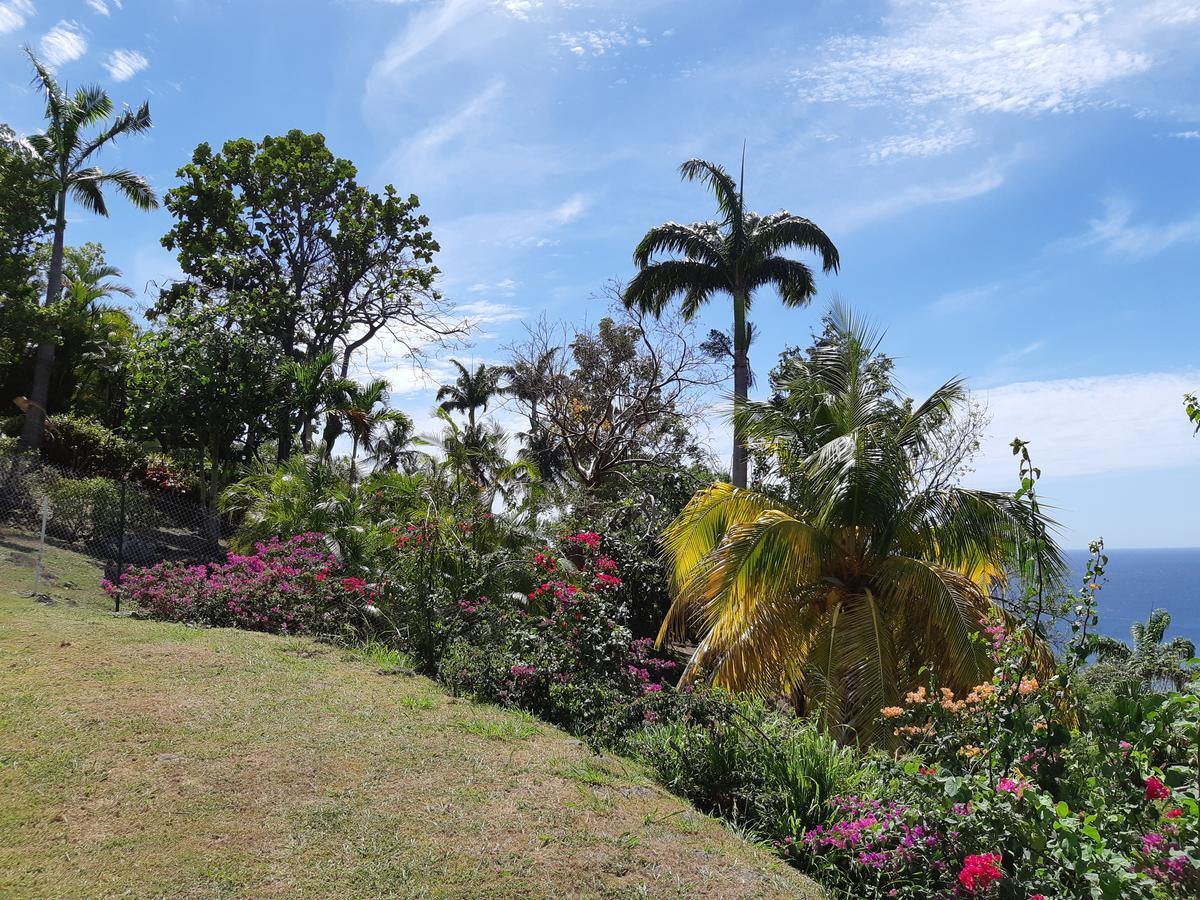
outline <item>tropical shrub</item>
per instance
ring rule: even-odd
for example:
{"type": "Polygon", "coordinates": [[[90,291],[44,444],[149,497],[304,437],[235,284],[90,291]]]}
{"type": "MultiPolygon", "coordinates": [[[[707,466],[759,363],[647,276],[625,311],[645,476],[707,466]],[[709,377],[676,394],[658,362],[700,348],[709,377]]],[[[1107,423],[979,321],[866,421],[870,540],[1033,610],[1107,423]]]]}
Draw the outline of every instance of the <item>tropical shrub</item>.
{"type": "Polygon", "coordinates": [[[218,627],[233,627],[284,634],[353,635],[367,619],[377,614],[378,587],[345,572],[336,557],[328,550],[322,535],[312,533],[258,543],[250,555],[230,554],[225,563],[193,566],[169,562],[124,573],[117,583],[104,582],[105,590],[131,607],[152,618],[218,627]]]}
{"type": "Polygon", "coordinates": [[[89,540],[117,527],[119,504],[117,486],[113,481],[102,477],[79,479],[64,477],[51,481],[46,490],[51,506],[50,524],[54,532],[72,542],[89,540]]]}
{"type": "Polygon", "coordinates": [[[41,451],[44,461],[88,475],[94,475],[120,479],[139,471],[143,464],[143,454],[138,446],[95,421],[86,417],[67,414],[48,417],[44,444],[41,451]]]}

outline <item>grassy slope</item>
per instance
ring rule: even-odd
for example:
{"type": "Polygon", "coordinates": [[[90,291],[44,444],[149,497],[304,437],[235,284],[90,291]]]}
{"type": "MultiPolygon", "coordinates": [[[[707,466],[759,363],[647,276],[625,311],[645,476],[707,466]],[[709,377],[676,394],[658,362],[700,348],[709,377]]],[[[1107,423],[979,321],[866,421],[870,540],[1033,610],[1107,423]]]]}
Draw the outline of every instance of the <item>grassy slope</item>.
{"type": "Polygon", "coordinates": [[[223,630],[199,630],[106,615],[89,562],[58,550],[50,558],[52,606],[15,595],[30,588],[21,538],[0,532],[0,896],[40,897],[389,896],[819,896],[811,883],[656,786],[629,761],[592,755],[562,733],[519,714],[456,700],[424,678],[382,673],[379,661],[303,640],[223,630]]]}

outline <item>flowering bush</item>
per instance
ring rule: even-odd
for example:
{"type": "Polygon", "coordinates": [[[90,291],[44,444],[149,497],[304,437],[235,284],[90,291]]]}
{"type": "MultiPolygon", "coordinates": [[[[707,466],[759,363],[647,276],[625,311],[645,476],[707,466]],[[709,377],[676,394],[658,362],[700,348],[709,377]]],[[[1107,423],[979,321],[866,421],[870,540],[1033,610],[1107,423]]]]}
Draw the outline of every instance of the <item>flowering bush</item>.
{"type": "Polygon", "coordinates": [[[252,555],[229,554],[225,563],[193,566],[175,563],[164,563],[122,574],[118,584],[104,582],[105,590],[152,618],[222,627],[235,627],[282,634],[339,633],[373,612],[379,591],[362,579],[341,575],[337,558],[326,549],[320,534],[309,533],[288,539],[257,543],[252,555]]]}

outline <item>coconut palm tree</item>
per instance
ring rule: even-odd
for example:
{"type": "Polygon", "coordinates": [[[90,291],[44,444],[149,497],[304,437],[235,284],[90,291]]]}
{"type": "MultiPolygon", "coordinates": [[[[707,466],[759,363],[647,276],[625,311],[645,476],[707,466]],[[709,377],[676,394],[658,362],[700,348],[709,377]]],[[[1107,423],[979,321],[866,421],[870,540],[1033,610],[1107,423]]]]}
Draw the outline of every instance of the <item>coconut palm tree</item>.
{"type": "MultiPolygon", "coordinates": [[[[744,160],[741,181],[736,181],[723,167],[700,158],[683,163],[679,170],[685,180],[707,183],[717,202],[720,219],[686,225],[669,222],[650,229],[634,251],[634,261],[639,270],[622,295],[626,304],[659,315],[676,297],[682,298],[681,315],[690,321],[715,294],[729,295],[733,302],[732,350],[735,406],[746,402],[751,376],[748,353],[752,330],[747,318],[757,288],[774,286],[787,307],[805,306],[817,292],[812,271],[805,263],[780,255],[790,247],[818,253],[824,272],[836,272],[840,264],[838,250],[826,234],[810,220],[784,211],[762,216],[744,208],[744,160]],[[662,254],[678,254],[681,258],[657,259],[662,254]]],[[[747,460],[744,433],[735,425],[731,483],[743,489],[747,483],[747,460]]]]}
{"type": "Polygon", "coordinates": [[[1129,677],[1141,682],[1148,688],[1154,690],[1164,687],[1182,690],[1189,678],[1189,671],[1185,664],[1196,655],[1193,641],[1178,636],[1166,641],[1165,636],[1171,622],[1171,615],[1164,609],[1154,609],[1145,622],[1135,622],[1131,627],[1132,646],[1107,636],[1099,636],[1097,646],[1097,660],[1103,664],[1113,664],[1129,677]]]}
{"type": "MultiPolygon", "coordinates": [[[[25,48],[36,74],[35,80],[45,96],[47,131],[24,140],[21,145],[37,160],[40,179],[54,195],[54,234],[47,282],[46,303],[48,307],[59,301],[62,290],[67,200],[69,196],[89,212],[105,217],[109,214],[103,190],[112,186],[138,209],[149,210],[159,205],[154,191],[143,177],[123,168],[106,171],[92,164],[94,155],[120,137],[145,132],[152,126],[148,102],[136,110],[125,109],[97,133],[87,137],[85,130],[108,120],[114,107],[107,93],[98,86],[85,86],[70,94],[59,84],[50,70],[25,48]]],[[[21,440],[32,449],[41,445],[49,389],[55,354],[55,341],[46,338],[38,346],[29,403],[21,440]]]]}
{"type": "MultiPolygon", "coordinates": [[[[928,435],[965,394],[961,382],[947,382],[922,403],[896,405],[893,389],[870,376],[870,362],[878,342],[845,311],[834,311],[840,339],[816,348],[798,383],[788,392],[803,409],[764,403],[748,403],[738,415],[744,434],[766,447],[816,446],[809,454],[790,460],[788,500],[720,482],[698,492],[664,534],[674,600],[660,632],[660,641],[691,628],[703,635],[682,676],[684,683],[705,680],[733,690],[789,696],[815,711],[842,741],[888,742],[891,731],[880,727],[878,712],[928,677],[921,672],[927,666],[945,686],[960,692],[990,677],[991,663],[983,644],[974,639],[985,616],[1004,614],[989,596],[988,587],[1011,563],[1011,548],[1034,536],[1044,541],[1046,571],[1058,576],[1063,570],[1062,556],[1047,535],[1048,522],[1015,495],[960,488],[922,488],[912,476],[928,435]]],[[[1052,664],[1047,649],[1031,638],[1039,666],[1052,664]]]]}
{"type": "Polygon", "coordinates": [[[414,446],[422,441],[416,437],[414,424],[410,417],[402,413],[398,413],[395,418],[385,423],[373,441],[372,454],[375,472],[397,471],[410,472],[415,470],[418,460],[423,456],[423,452],[414,446]]]}
{"type": "Polygon", "coordinates": [[[439,388],[436,397],[441,409],[447,412],[461,411],[467,413],[468,429],[474,429],[476,425],[476,410],[486,411],[491,399],[501,392],[500,381],[509,371],[508,367],[479,364],[473,372],[456,359],[449,360],[458,370],[458,375],[453,383],[443,385],[439,388]]]}

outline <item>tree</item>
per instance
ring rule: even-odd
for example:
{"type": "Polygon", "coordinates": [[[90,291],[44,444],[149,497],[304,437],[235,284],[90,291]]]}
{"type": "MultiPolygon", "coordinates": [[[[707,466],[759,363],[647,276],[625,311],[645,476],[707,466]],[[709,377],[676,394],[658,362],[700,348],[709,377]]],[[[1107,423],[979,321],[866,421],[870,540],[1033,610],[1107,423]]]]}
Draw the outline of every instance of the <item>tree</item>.
{"type": "Polygon", "coordinates": [[[130,412],[133,428],[145,438],[158,441],[165,450],[199,451],[197,464],[202,484],[202,499],[213,507],[236,462],[245,461],[271,422],[271,414],[280,402],[281,361],[272,347],[208,311],[187,316],[173,315],[166,324],[140,338],[130,377],[130,412]]]}
{"type": "MultiPolygon", "coordinates": [[[[415,194],[402,199],[390,184],[380,196],[359,185],[355,165],[330,153],[323,136],[294,130],[281,137],[228,140],[219,152],[202,143],[178,174],[183,183],[167,194],[166,205],[177,220],[162,242],[175,252],[186,279],[165,291],[151,314],[158,315],[204,303],[218,304],[239,327],[277,345],[283,358],[307,364],[327,353],[335,355],[335,372],[347,378],[353,356],[379,336],[411,355],[461,332],[464,325],[445,319],[445,307],[434,285],[438,271],[432,261],[438,248],[415,194]]],[[[290,455],[293,434],[306,429],[296,423],[297,405],[288,401],[277,418],[278,459],[290,455]]]]}
{"type": "MultiPolygon", "coordinates": [[[[717,201],[720,220],[683,225],[669,222],[650,229],[634,251],[634,261],[640,270],[625,290],[625,303],[658,316],[677,297],[682,297],[681,314],[690,321],[715,294],[728,294],[733,300],[734,314],[732,344],[735,406],[746,402],[751,375],[748,352],[752,331],[747,318],[757,288],[774,286],[787,307],[805,306],[816,293],[812,270],[802,262],[779,255],[790,247],[810,250],[820,255],[824,272],[837,271],[840,264],[838,250],[824,232],[809,220],[784,211],[763,216],[744,208],[744,172],[739,184],[722,166],[700,159],[691,159],[679,168],[686,181],[702,181],[710,187],[717,201]],[[656,259],[660,254],[679,254],[682,258],[656,259]]],[[[744,434],[735,426],[731,483],[743,489],[747,484],[747,458],[744,434]]]]}
{"type": "Polygon", "coordinates": [[[1193,394],[1185,394],[1184,400],[1185,410],[1190,421],[1195,425],[1195,429],[1194,433],[1200,433],[1200,400],[1193,394]]]}
{"type": "Polygon", "coordinates": [[[1135,622],[1131,627],[1132,646],[1107,636],[1099,635],[1096,646],[1098,663],[1117,669],[1125,679],[1137,681],[1147,690],[1172,689],[1178,691],[1183,690],[1191,675],[1186,663],[1195,656],[1195,644],[1182,636],[1164,640],[1171,621],[1171,615],[1164,609],[1154,609],[1145,622],[1135,622]]]}
{"type": "Polygon", "coordinates": [[[283,365],[282,374],[288,384],[290,396],[299,413],[301,446],[304,453],[311,453],[315,423],[320,415],[329,413],[355,386],[349,379],[336,377],[333,373],[334,355],[326,351],[306,363],[288,359],[283,365]]]}
{"type": "Polygon", "coordinates": [[[39,176],[38,161],[31,151],[7,125],[0,125],[0,366],[6,366],[23,359],[28,343],[35,338],[38,325],[37,302],[34,280],[36,275],[35,247],[47,234],[53,197],[39,176]]]}
{"type": "MultiPolygon", "coordinates": [[[[924,680],[927,667],[942,685],[961,692],[991,677],[991,661],[977,635],[986,616],[1006,614],[987,594],[991,581],[1007,570],[1012,550],[1037,538],[1054,576],[1064,571],[1061,554],[1047,536],[1048,523],[1015,494],[919,485],[913,478],[914,462],[932,429],[964,396],[960,382],[948,382],[919,404],[898,403],[904,413],[898,418],[870,382],[876,340],[847,313],[834,320],[843,337],[820,350],[804,368],[805,383],[790,391],[806,407],[802,414],[767,403],[748,403],[739,415],[747,436],[792,445],[810,431],[813,452],[792,462],[799,476],[788,501],[719,482],[696,494],[666,532],[665,544],[672,571],[672,606],[661,628],[660,641],[691,626],[704,634],[683,675],[684,683],[705,679],[730,689],[792,696],[815,711],[843,741],[887,742],[891,733],[879,724],[879,711],[924,680]]],[[[1053,665],[1048,650],[1033,640],[1042,665],[1053,665]]]]}
{"type": "Polygon", "coordinates": [[[510,368],[519,374],[519,390],[512,395],[531,422],[528,434],[538,436],[544,443],[527,447],[544,456],[552,453],[572,481],[584,490],[594,490],[607,480],[646,466],[677,465],[682,458],[697,455],[693,433],[703,407],[702,390],[715,382],[707,355],[700,350],[686,324],[671,316],[655,317],[636,308],[627,309],[617,304],[613,316],[602,319],[593,330],[579,329],[568,331],[555,329],[544,320],[528,331],[527,340],[510,348],[510,368]]]}
{"type": "MultiPolygon", "coordinates": [[[[377,379],[363,385],[350,382],[347,386],[344,395],[330,410],[331,416],[342,423],[351,436],[352,445],[351,462],[351,479],[354,479],[357,454],[360,447],[370,452],[374,446],[374,439],[378,429],[388,423],[400,420],[403,414],[386,408],[388,385],[384,379],[377,379]]],[[[327,454],[332,452],[332,441],[327,441],[327,454]]]]}
{"type": "MultiPolygon", "coordinates": [[[[46,307],[51,307],[61,299],[67,202],[69,196],[89,212],[108,217],[104,188],[113,187],[138,209],[149,210],[157,207],[156,195],[145,179],[125,169],[103,170],[91,164],[96,153],[123,136],[145,132],[152,126],[148,102],[136,110],[125,109],[97,133],[89,137],[84,131],[109,119],[114,107],[107,93],[98,86],[86,86],[69,95],[57,82],[52,73],[26,48],[36,73],[35,81],[46,97],[47,132],[29,137],[24,143],[36,160],[38,180],[52,192],[54,200],[52,248],[46,287],[46,307]]],[[[23,443],[34,449],[41,446],[55,351],[54,339],[47,337],[39,342],[22,438],[23,443]]]]}
{"type": "Polygon", "coordinates": [[[459,370],[454,383],[441,385],[436,396],[441,409],[447,412],[466,412],[469,430],[476,426],[476,410],[486,411],[491,400],[498,394],[502,392],[501,381],[510,371],[506,366],[490,366],[480,363],[473,372],[456,359],[449,360],[459,370]]]}
{"type": "Polygon", "coordinates": [[[417,461],[423,454],[415,446],[417,442],[414,424],[410,417],[396,410],[394,417],[383,424],[378,435],[373,439],[372,454],[375,472],[396,471],[410,472],[415,470],[417,461]]]}

